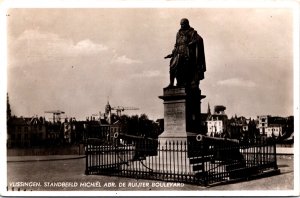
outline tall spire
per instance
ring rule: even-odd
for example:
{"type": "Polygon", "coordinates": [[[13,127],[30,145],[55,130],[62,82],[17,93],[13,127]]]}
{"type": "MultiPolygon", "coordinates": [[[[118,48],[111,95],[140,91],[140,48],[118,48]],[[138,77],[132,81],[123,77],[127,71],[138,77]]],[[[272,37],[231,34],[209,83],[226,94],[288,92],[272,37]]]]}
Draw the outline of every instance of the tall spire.
{"type": "Polygon", "coordinates": [[[210,115],[211,115],[210,105],[208,101],[208,105],[207,114],[210,115]]]}
{"type": "Polygon", "coordinates": [[[108,97],[107,105],[105,107],[105,117],[108,123],[111,124],[111,107],[109,103],[109,99],[108,97]]]}

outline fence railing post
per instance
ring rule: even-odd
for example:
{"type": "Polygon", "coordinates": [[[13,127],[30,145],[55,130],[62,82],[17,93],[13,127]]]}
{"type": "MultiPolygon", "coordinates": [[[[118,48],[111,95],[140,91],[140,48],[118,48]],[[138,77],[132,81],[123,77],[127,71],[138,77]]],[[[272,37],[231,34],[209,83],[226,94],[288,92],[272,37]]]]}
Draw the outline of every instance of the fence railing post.
{"type": "Polygon", "coordinates": [[[206,150],[205,145],[203,141],[200,142],[202,148],[201,150],[201,154],[203,162],[201,163],[203,163],[202,170],[202,174],[201,172],[202,176],[202,181],[204,185],[207,185],[208,183],[208,179],[206,173],[206,168],[207,164],[205,164],[204,160],[205,156],[204,154],[206,150]]]}
{"type": "Polygon", "coordinates": [[[85,174],[88,175],[89,174],[88,167],[89,167],[88,160],[88,146],[89,146],[87,142],[85,145],[85,154],[86,158],[85,156],[86,161],[86,165],[85,174]]]}
{"type": "Polygon", "coordinates": [[[276,141],[273,141],[273,145],[274,149],[273,150],[274,154],[273,152],[274,158],[274,168],[277,169],[278,169],[277,160],[276,147],[276,141]]]}

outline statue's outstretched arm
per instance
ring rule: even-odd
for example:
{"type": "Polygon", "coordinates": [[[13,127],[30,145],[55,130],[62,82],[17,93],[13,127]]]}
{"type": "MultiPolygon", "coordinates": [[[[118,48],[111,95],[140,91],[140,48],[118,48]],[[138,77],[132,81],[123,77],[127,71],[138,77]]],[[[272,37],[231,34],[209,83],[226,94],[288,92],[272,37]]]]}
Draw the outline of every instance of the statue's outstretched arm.
{"type": "Polygon", "coordinates": [[[170,58],[174,57],[173,56],[173,54],[170,54],[164,57],[165,59],[170,58]]]}

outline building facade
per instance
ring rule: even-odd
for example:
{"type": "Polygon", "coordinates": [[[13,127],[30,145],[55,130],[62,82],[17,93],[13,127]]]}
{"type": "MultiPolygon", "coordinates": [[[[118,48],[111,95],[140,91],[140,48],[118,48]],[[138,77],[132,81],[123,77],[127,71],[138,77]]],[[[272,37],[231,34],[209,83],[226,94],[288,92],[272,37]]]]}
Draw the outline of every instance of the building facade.
{"type": "Polygon", "coordinates": [[[7,146],[8,148],[17,147],[27,147],[38,146],[44,143],[46,138],[46,130],[45,119],[41,117],[40,118],[36,117],[29,118],[17,117],[11,117],[7,122],[7,146]]]}
{"type": "Polygon", "coordinates": [[[261,135],[265,135],[268,137],[275,137],[284,136],[289,137],[290,134],[293,133],[293,116],[286,117],[272,116],[268,115],[264,115],[262,116],[258,116],[258,124],[257,126],[259,130],[261,135]]]}
{"type": "Polygon", "coordinates": [[[218,136],[222,136],[226,130],[227,122],[228,118],[225,112],[226,107],[218,105],[219,106],[215,106],[213,114],[210,114],[210,109],[208,110],[209,112],[207,116],[207,122],[206,120],[207,126],[207,136],[214,136],[212,137],[218,136]]]}
{"type": "Polygon", "coordinates": [[[261,135],[265,135],[266,133],[266,128],[268,127],[268,123],[271,116],[269,115],[259,115],[261,116],[257,116],[258,121],[258,125],[257,126],[261,135]]]}
{"type": "Polygon", "coordinates": [[[271,124],[266,128],[265,133],[267,136],[268,137],[276,137],[284,135],[282,133],[282,125],[278,124],[271,124]]]}

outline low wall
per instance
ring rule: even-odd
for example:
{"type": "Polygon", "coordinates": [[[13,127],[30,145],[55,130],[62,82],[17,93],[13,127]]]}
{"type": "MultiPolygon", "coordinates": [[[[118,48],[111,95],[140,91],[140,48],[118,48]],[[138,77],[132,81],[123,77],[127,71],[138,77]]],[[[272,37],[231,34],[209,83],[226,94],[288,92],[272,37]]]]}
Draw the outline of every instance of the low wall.
{"type": "Polygon", "coordinates": [[[85,153],[84,146],[82,143],[81,145],[71,146],[60,147],[44,148],[19,148],[7,149],[7,156],[33,156],[52,155],[84,155],[85,153]]]}
{"type": "Polygon", "coordinates": [[[286,154],[291,155],[289,154],[294,154],[294,148],[282,147],[277,147],[276,149],[276,153],[279,154],[286,154]]]}
{"type": "Polygon", "coordinates": [[[276,151],[277,155],[293,155],[294,153],[294,145],[292,144],[277,144],[276,147],[276,151]]]}

